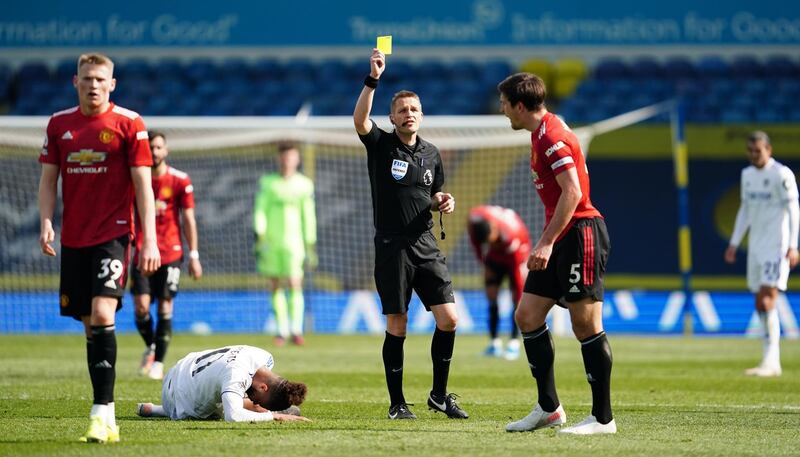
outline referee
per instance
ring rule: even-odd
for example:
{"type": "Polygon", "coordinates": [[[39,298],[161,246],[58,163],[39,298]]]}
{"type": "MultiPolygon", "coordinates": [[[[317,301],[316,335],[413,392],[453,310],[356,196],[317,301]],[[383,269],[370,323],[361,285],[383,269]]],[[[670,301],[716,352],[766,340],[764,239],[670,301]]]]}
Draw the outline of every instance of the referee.
{"type": "Polygon", "coordinates": [[[431,355],[433,362],[433,386],[427,402],[430,409],[442,412],[451,418],[467,419],[469,415],[457,405],[454,394],[446,393],[450,362],[453,352],[457,317],[451,280],[445,261],[430,230],[433,226],[431,210],[448,214],[454,211],[455,201],[451,194],[442,192],[444,176],[439,149],[416,135],[423,116],[419,95],[409,91],[398,92],[392,98],[389,118],[394,127],[393,133],[382,130],[369,118],[375,90],[385,67],[385,55],[374,48],[370,61],[370,70],[354,109],[354,124],[367,153],[375,230],[375,279],[387,325],[382,354],[390,398],[389,419],[416,419],[405,400],[402,387],[403,363],[403,349],[408,323],[408,308],[412,290],[416,291],[426,309],[433,313],[436,325],[431,345],[431,355]]]}

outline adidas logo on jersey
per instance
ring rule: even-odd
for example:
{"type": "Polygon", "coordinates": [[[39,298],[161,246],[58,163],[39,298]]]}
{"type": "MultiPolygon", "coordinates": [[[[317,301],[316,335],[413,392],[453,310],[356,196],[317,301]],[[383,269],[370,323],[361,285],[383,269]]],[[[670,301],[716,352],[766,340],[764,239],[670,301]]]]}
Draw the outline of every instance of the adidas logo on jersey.
{"type": "Polygon", "coordinates": [[[575,285],[573,285],[569,290],[570,293],[578,293],[580,292],[579,288],[575,285]]]}
{"type": "Polygon", "coordinates": [[[114,280],[110,279],[104,283],[105,288],[106,287],[112,289],[117,289],[117,286],[114,280]]]}
{"type": "Polygon", "coordinates": [[[69,130],[62,135],[61,139],[64,140],[71,140],[74,138],[69,130]]]}

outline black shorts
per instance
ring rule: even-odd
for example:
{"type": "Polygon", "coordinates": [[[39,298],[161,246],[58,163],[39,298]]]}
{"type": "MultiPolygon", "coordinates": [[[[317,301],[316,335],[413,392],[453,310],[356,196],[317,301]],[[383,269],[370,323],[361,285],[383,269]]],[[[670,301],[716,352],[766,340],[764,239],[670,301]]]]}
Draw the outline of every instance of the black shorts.
{"type": "Polygon", "coordinates": [[[375,248],[376,256],[374,274],[377,290],[381,300],[383,314],[403,314],[407,313],[412,291],[416,291],[426,309],[430,311],[431,306],[454,302],[452,282],[444,257],[438,247],[434,235],[429,231],[425,231],[417,239],[403,236],[393,236],[375,235],[375,248]]]}
{"type": "Polygon", "coordinates": [[[130,274],[132,280],[131,291],[133,295],[149,295],[154,298],[172,299],[176,296],[178,292],[181,273],[181,259],[161,266],[154,274],[145,278],[135,265],[131,265],[130,274]]]}
{"type": "Polygon", "coordinates": [[[113,297],[118,298],[117,312],[122,306],[122,298],[127,280],[127,266],[129,262],[129,254],[130,238],[128,234],[95,246],[80,248],[72,248],[62,245],[61,256],[60,287],[60,314],[79,320],[84,316],[91,315],[93,298],[98,296],[113,297]]]}
{"type": "Polygon", "coordinates": [[[530,271],[525,283],[524,292],[569,303],[578,301],[587,297],[591,297],[598,301],[602,301],[604,296],[604,276],[610,247],[610,243],[605,223],[602,218],[578,219],[561,240],[555,243],[552,254],[545,270],[530,271]]]}
{"type": "Polygon", "coordinates": [[[507,267],[499,263],[489,261],[485,261],[484,264],[485,268],[484,281],[484,286],[500,286],[506,276],[510,276],[510,272],[507,267]]]}

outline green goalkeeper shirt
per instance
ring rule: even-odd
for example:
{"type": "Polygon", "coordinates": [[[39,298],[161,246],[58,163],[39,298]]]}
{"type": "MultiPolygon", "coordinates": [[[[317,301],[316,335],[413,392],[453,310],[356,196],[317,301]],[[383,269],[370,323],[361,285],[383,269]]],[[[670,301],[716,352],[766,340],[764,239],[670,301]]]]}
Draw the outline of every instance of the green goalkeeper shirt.
{"type": "Polygon", "coordinates": [[[260,247],[269,248],[281,247],[301,255],[305,254],[305,247],[316,244],[316,223],[314,199],[314,186],[311,180],[300,173],[296,173],[286,179],[278,173],[261,176],[259,190],[255,198],[254,213],[254,230],[258,237],[260,247]]]}

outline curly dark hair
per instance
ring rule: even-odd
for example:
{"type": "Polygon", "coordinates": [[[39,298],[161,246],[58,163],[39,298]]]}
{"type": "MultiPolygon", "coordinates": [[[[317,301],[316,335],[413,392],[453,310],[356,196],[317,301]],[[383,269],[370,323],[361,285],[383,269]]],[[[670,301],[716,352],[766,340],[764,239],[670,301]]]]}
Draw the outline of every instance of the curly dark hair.
{"type": "Polygon", "coordinates": [[[267,381],[270,393],[267,405],[261,405],[271,411],[281,411],[286,409],[293,405],[299,406],[305,399],[307,392],[307,386],[303,383],[289,381],[283,378],[277,376],[267,381]]]}

